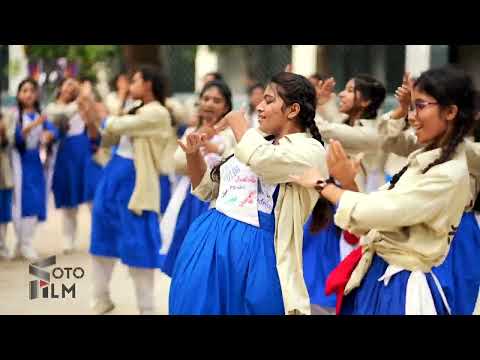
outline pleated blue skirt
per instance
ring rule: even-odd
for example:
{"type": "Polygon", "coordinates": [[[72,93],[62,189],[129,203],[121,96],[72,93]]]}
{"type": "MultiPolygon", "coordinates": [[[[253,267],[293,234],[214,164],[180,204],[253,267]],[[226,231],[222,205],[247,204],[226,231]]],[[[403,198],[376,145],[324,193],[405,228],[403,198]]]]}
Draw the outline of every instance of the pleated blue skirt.
{"type": "Polygon", "coordinates": [[[193,222],[178,255],[173,272],[169,298],[169,313],[175,315],[201,314],[222,315],[265,315],[284,314],[283,299],[276,266],[276,258],[274,250],[274,216],[260,213],[260,228],[232,219],[212,208],[193,222]]]}
{"type": "Polygon", "coordinates": [[[480,285],[480,230],[473,212],[465,212],[462,217],[461,221],[452,242],[449,253],[446,258],[443,264],[432,270],[437,276],[443,288],[452,311],[452,315],[471,315],[474,309],[480,285]]]}
{"type": "Polygon", "coordinates": [[[123,263],[129,266],[144,268],[160,268],[161,260],[159,253],[161,246],[161,239],[157,213],[149,211],[143,211],[140,217],[128,209],[128,204],[134,189],[136,175],[133,161],[119,156],[115,154],[104,170],[104,174],[101,178],[96,191],[93,204],[91,240],[90,251],[92,255],[120,258],[123,263]]]}
{"type": "Polygon", "coordinates": [[[91,156],[90,151],[90,143],[87,135],[83,134],[64,138],[60,143],[55,162],[52,183],[52,187],[56,208],[74,208],[86,201],[85,196],[85,168],[87,161],[91,156]]]}
{"type": "MultiPolygon", "coordinates": [[[[377,281],[386,271],[388,264],[380,256],[375,255],[371,265],[360,286],[344,297],[341,312],[342,315],[404,315],[406,302],[406,287],[411,272],[405,270],[393,275],[386,287],[382,281],[377,281]]],[[[442,300],[440,293],[435,284],[432,274],[428,273],[426,277],[433,299],[437,314],[447,316],[448,312],[442,300]]]]}
{"type": "Polygon", "coordinates": [[[325,307],[335,308],[336,304],[336,297],[334,294],[329,296],[325,295],[325,286],[326,280],[331,271],[340,263],[340,247],[339,243],[341,234],[341,231],[332,221],[327,227],[316,234],[312,234],[309,229],[312,220],[311,216],[304,227],[303,256],[303,266],[304,278],[309,294],[311,303],[325,307]]]}
{"type": "Polygon", "coordinates": [[[0,224],[5,224],[11,221],[12,219],[12,197],[13,191],[10,189],[2,189],[4,190],[0,190],[0,224]]]}
{"type": "Polygon", "coordinates": [[[37,217],[38,221],[46,221],[46,184],[43,166],[40,157],[38,149],[33,149],[31,150],[26,150],[20,154],[22,171],[21,188],[21,217],[37,217]]]}
{"type": "Polygon", "coordinates": [[[189,187],[185,198],[180,209],[176,223],[171,245],[166,256],[161,270],[167,275],[172,276],[173,269],[180,249],[190,226],[199,216],[208,211],[209,207],[209,203],[201,200],[194,196],[190,191],[190,187],[189,187]]]}
{"type": "Polygon", "coordinates": [[[89,202],[93,202],[95,192],[97,188],[103,173],[103,167],[95,161],[94,161],[92,157],[88,157],[86,162],[84,176],[84,197],[85,201],[89,202]]]}

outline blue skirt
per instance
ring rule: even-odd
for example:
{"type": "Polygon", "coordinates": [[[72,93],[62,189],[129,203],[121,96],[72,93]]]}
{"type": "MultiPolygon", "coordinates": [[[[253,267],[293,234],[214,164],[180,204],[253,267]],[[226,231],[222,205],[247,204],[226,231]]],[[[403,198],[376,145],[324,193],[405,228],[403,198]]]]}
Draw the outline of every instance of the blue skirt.
{"type": "Polygon", "coordinates": [[[55,200],[55,204],[57,208],[75,208],[86,201],[85,196],[85,187],[84,183],[85,175],[85,167],[87,163],[87,159],[91,157],[90,150],[90,143],[88,137],[84,134],[64,138],[60,143],[55,162],[52,183],[52,188],[55,200]]]}
{"type": "Polygon", "coordinates": [[[150,211],[143,211],[142,215],[138,216],[128,209],[128,204],[134,189],[136,175],[133,161],[119,156],[115,155],[105,168],[94,197],[92,216],[92,224],[90,253],[94,255],[120,258],[123,263],[129,266],[144,268],[160,268],[160,256],[161,240],[157,213],[150,211]]]}
{"type": "Polygon", "coordinates": [[[180,249],[190,226],[196,218],[209,210],[209,203],[202,201],[190,193],[190,186],[187,190],[187,194],[183,203],[180,209],[176,223],[171,245],[166,256],[161,270],[167,275],[172,276],[173,269],[180,249]]]}
{"type": "Polygon", "coordinates": [[[303,256],[303,266],[304,278],[309,294],[311,303],[325,307],[335,308],[336,304],[336,297],[334,294],[329,296],[325,295],[325,286],[326,280],[331,271],[340,263],[340,248],[339,244],[341,231],[332,221],[327,227],[316,234],[312,234],[309,229],[312,220],[311,216],[304,227],[303,256]]]}
{"type": "Polygon", "coordinates": [[[174,267],[169,297],[169,312],[174,315],[187,314],[245,315],[264,314],[284,314],[283,299],[276,266],[276,258],[274,248],[274,235],[275,221],[273,215],[259,213],[261,228],[244,223],[226,216],[215,209],[211,209],[193,222],[187,234],[174,267]]]}
{"type": "Polygon", "coordinates": [[[164,214],[170,200],[171,196],[171,185],[170,181],[169,176],[165,175],[161,175],[160,178],[160,214],[164,214]]]}
{"type": "MultiPolygon", "coordinates": [[[[388,264],[380,256],[375,255],[371,265],[360,286],[344,297],[341,312],[342,315],[405,315],[406,295],[406,288],[410,272],[405,270],[392,276],[387,286],[384,285],[383,281],[377,281],[386,271],[388,264]]],[[[438,315],[447,315],[448,312],[443,303],[441,296],[433,279],[432,274],[428,273],[426,277],[438,315]]]]}
{"type": "Polygon", "coordinates": [[[92,157],[88,157],[85,165],[84,180],[84,197],[85,201],[89,202],[93,201],[95,192],[100,180],[103,173],[103,167],[95,161],[94,161],[92,157]]]}
{"type": "Polygon", "coordinates": [[[33,149],[31,150],[26,150],[20,154],[22,171],[21,188],[21,217],[36,217],[40,221],[46,221],[46,183],[43,166],[37,149],[33,149]]]}
{"type": "Polygon", "coordinates": [[[472,315],[476,302],[480,285],[480,230],[473,212],[465,212],[462,217],[459,227],[452,242],[450,250],[443,264],[433,270],[437,276],[443,288],[450,306],[453,315],[472,315]]]}
{"type": "Polygon", "coordinates": [[[12,219],[12,195],[13,191],[10,189],[3,189],[5,190],[0,190],[0,224],[5,224],[11,221],[12,219]]]}

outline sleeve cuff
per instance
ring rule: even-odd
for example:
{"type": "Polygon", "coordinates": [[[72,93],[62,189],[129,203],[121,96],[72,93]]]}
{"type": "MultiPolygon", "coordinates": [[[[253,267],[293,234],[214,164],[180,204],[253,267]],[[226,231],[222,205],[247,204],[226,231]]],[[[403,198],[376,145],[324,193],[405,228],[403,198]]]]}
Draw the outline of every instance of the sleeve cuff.
{"type": "Polygon", "coordinates": [[[334,217],[334,221],[336,225],[343,229],[349,230],[351,222],[351,217],[352,213],[355,208],[357,203],[361,200],[364,194],[356,192],[350,191],[345,191],[341,197],[334,217]]]}
{"type": "Polygon", "coordinates": [[[236,145],[235,152],[235,156],[244,164],[248,165],[249,161],[258,148],[259,147],[268,143],[264,138],[260,132],[255,129],[249,129],[243,136],[239,143],[236,145]]]}

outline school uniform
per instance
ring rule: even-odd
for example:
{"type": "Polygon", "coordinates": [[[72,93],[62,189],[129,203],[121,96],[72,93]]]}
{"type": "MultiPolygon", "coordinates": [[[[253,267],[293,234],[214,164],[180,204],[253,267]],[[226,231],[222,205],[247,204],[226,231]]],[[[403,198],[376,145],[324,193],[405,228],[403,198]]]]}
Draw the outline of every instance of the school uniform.
{"type": "Polygon", "coordinates": [[[8,257],[8,251],[6,247],[6,238],[7,224],[12,221],[12,204],[13,188],[14,184],[13,179],[11,159],[11,153],[14,142],[15,132],[15,123],[14,119],[10,114],[4,113],[3,117],[0,121],[5,125],[5,136],[4,140],[0,142],[0,257],[8,257]]]}
{"type": "MultiPolygon", "coordinates": [[[[361,169],[356,178],[356,182],[360,191],[369,192],[376,190],[385,183],[384,172],[384,166],[386,158],[386,153],[380,151],[375,119],[362,119],[356,120],[354,126],[346,124],[348,116],[339,112],[336,102],[336,96],[332,94],[330,100],[323,105],[318,106],[315,121],[323,140],[327,143],[332,139],[339,140],[349,156],[361,159],[361,169]]],[[[326,280],[331,271],[356,247],[358,243],[350,243],[345,239],[344,232],[332,222],[316,234],[312,234],[309,229],[311,218],[304,228],[304,245],[303,249],[305,281],[308,289],[312,305],[316,305],[329,312],[335,307],[336,301],[335,294],[325,295],[325,286],[326,280]]]]}
{"type": "Polygon", "coordinates": [[[220,168],[220,184],[211,181],[209,170],[206,171],[200,183],[192,192],[201,199],[212,202],[212,209],[195,220],[188,231],[174,267],[169,298],[169,314],[310,314],[309,298],[303,277],[302,258],[303,226],[318,200],[318,193],[290,182],[289,175],[302,173],[314,165],[327,177],[324,147],[320,143],[305,133],[285,135],[276,146],[266,140],[256,129],[249,129],[235,148],[234,155],[220,168]]]}
{"type": "Polygon", "coordinates": [[[46,181],[43,166],[40,157],[40,148],[41,136],[44,131],[48,131],[54,134],[54,139],[58,139],[59,134],[58,130],[50,121],[46,120],[43,124],[31,129],[30,133],[24,137],[21,131],[41,115],[34,112],[32,113],[23,113],[22,118],[22,124],[18,120],[15,129],[15,147],[12,152],[12,161],[14,185],[13,204],[13,218],[18,240],[14,250],[14,256],[19,250],[23,253],[32,251],[32,243],[37,222],[42,222],[46,220],[46,181]]]}
{"type": "MultiPolygon", "coordinates": [[[[473,201],[466,205],[458,230],[457,230],[448,254],[444,262],[433,270],[442,285],[451,308],[452,314],[457,315],[469,315],[473,313],[480,285],[480,268],[476,265],[480,256],[480,229],[473,208],[473,201]]],[[[424,146],[418,143],[414,132],[408,130],[404,131],[405,125],[405,119],[392,119],[389,112],[382,117],[378,125],[379,133],[382,137],[382,146],[385,151],[390,151],[401,156],[405,156],[424,146]]],[[[470,175],[470,185],[471,199],[476,200],[480,190],[480,144],[466,139],[465,144],[466,157],[470,175]]]]}
{"type": "MultiPolygon", "coordinates": [[[[209,209],[209,203],[201,200],[193,195],[190,191],[191,183],[189,177],[185,175],[180,178],[176,187],[160,225],[163,243],[161,253],[165,258],[162,267],[162,271],[171,277],[178,253],[189,228],[193,221],[209,209]]],[[[177,147],[174,157],[177,174],[186,174],[186,158],[185,154],[181,148],[177,147]]],[[[222,154],[229,154],[233,150],[225,146],[223,134],[232,132],[228,129],[213,137],[210,141],[220,146],[220,150],[222,154]]],[[[204,153],[204,158],[207,163],[209,168],[213,168],[217,163],[221,161],[221,155],[211,153],[209,154],[204,153]]],[[[195,127],[188,128],[181,141],[185,142],[187,136],[196,130],[195,127]]]]}
{"type": "Polygon", "coordinates": [[[143,314],[153,312],[153,293],[154,269],[160,267],[160,255],[161,239],[158,221],[161,194],[159,176],[164,170],[165,144],[168,137],[175,136],[168,111],[157,100],[140,107],[136,114],[107,118],[101,131],[102,138],[101,145],[105,147],[117,145],[114,155],[105,168],[94,197],[92,215],[92,226],[90,252],[93,256],[94,268],[94,302],[110,301],[108,287],[115,260],[119,259],[128,266],[135,285],[139,310],[143,314]]]}
{"type": "Polygon", "coordinates": [[[352,252],[330,276],[327,286],[329,291],[336,291],[340,298],[342,314],[446,314],[451,313],[449,305],[442,288],[432,269],[442,263],[446,257],[466,205],[471,201],[470,182],[464,143],[459,146],[452,159],[433,167],[423,175],[423,170],[440,156],[440,148],[425,152],[421,149],[409,155],[408,159],[409,167],[392,190],[388,190],[388,184],[376,192],[365,194],[347,191],[341,197],[335,217],[335,223],[340,227],[362,237],[360,248],[352,252]]]}

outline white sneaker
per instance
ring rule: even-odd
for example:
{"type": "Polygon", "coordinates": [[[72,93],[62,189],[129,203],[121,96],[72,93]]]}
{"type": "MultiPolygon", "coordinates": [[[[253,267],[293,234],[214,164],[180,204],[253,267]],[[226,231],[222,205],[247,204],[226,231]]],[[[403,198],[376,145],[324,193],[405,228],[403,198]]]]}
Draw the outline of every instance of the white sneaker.
{"type": "Polygon", "coordinates": [[[35,261],[39,259],[39,257],[33,247],[29,246],[21,246],[20,248],[20,252],[22,256],[26,259],[30,261],[35,261]]]}
{"type": "Polygon", "coordinates": [[[115,306],[111,300],[109,299],[97,299],[92,307],[93,311],[98,315],[101,315],[109,312],[113,310],[115,306]]]}
{"type": "Polygon", "coordinates": [[[63,252],[66,255],[74,253],[74,242],[70,239],[66,240],[65,240],[64,244],[65,244],[63,252]]]}

